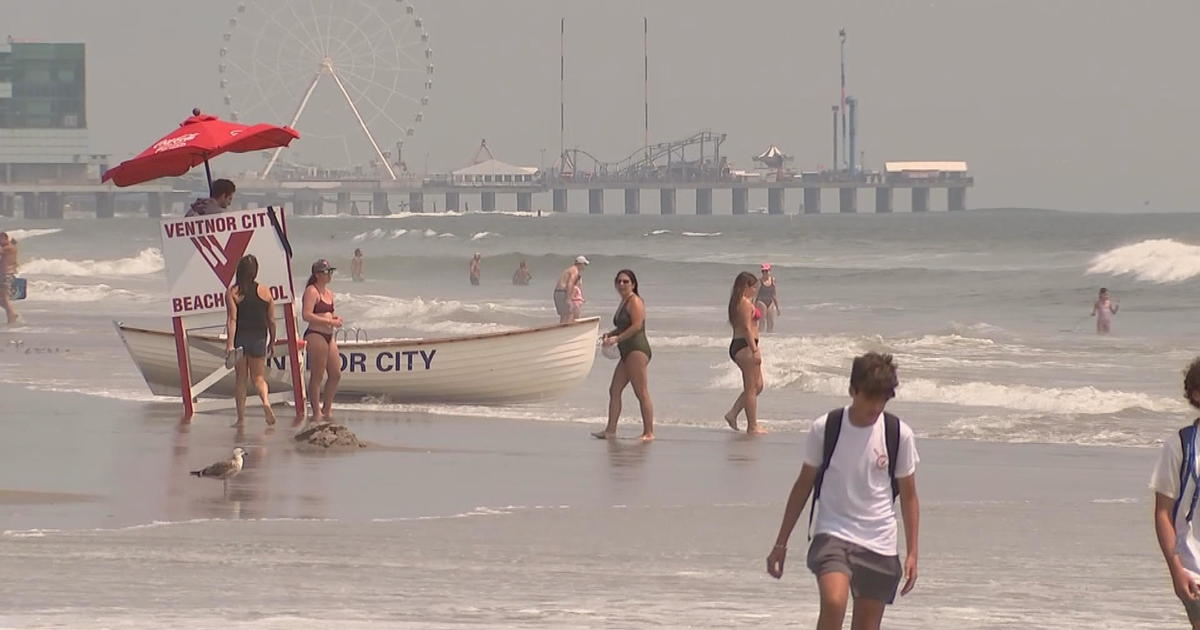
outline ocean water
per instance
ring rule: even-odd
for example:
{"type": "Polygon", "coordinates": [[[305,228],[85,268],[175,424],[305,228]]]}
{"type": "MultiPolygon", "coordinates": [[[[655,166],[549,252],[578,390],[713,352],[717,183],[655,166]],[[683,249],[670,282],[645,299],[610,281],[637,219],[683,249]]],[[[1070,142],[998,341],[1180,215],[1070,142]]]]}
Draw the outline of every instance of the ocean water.
{"type": "MultiPolygon", "coordinates": [[[[1150,530],[1145,484],[1156,445],[1191,415],[1181,396],[1182,369],[1199,351],[1190,345],[1200,272],[1200,227],[1190,215],[1099,215],[1026,210],[988,210],[949,214],[667,217],[491,215],[291,218],[288,222],[300,272],[321,256],[345,271],[334,282],[339,314],[370,336],[449,336],[527,327],[555,321],[551,292],[556,274],[578,253],[592,260],[584,275],[585,312],[609,318],[618,303],[610,281],[620,268],[638,273],[654,355],[650,375],[660,440],[645,451],[594,444],[583,439],[602,422],[611,363],[600,356],[586,383],[558,400],[505,407],[410,405],[400,401],[360,400],[341,405],[360,437],[429,451],[429,469],[392,451],[321,460],[292,457],[282,436],[235,436],[224,418],[200,416],[189,433],[176,431],[173,402],[151,397],[112,329],[111,320],[165,327],[164,274],[155,221],[142,218],[0,221],[19,241],[30,297],[19,306],[28,323],[0,332],[0,379],[6,399],[0,422],[40,452],[0,466],[0,489],[84,493],[89,501],[27,505],[0,519],[0,552],[37,587],[0,625],[15,627],[213,627],[317,627],[337,619],[346,627],[722,627],[812,623],[816,595],[758,581],[804,433],[813,417],[844,401],[851,358],[869,349],[893,353],[900,367],[901,387],[892,406],[936,452],[924,527],[942,542],[923,545],[929,597],[897,608],[897,627],[1156,627],[1179,621],[1150,530]],[[766,260],[774,264],[783,311],[775,332],[762,338],[767,384],[759,409],[770,435],[756,443],[719,429],[741,379],[726,353],[730,335],[724,313],[733,276],[766,260]],[[248,494],[232,502],[177,477],[249,439],[275,455],[256,464],[270,479],[237,480],[248,494]],[[115,575],[136,575],[139,565],[154,568],[143,587],[164,586],[162,604],[131,604],[124,590],[104,585],[115,575]],[[1101,285],[1122,304],[1111,336],[1097,336],[1088,313],[1101,285]],[[1000,472],[961,487],[968,450],[1000,472]],[[356,246],[365,253],[367,282],[349,282],[349,259],[356,246]],[[467,261],[476,250],[484,256],[482,286],[467,283],[467,261]],[[528,288],[510,285],[518,261],[527,259],[535,278],[528,288]],[[175,454],[162,481],[144,477],[142,466],[162,471],[160,449],[175,454]],[[62,436],[82,430],[103,455],[62,436]],[[1053,557],[1069,576],[1043,570],[1038,557],[1053,557]],[[326,585],[340,604],[315,608],[326,585]],[[1019,488],[1040,483],[1052,489],[1027,497],[1019,488]],[[417,479],[428,487],[412,496],[401,490],[417,479]],[[91,585],[83,605],[65,599],[91,585]],[[229,604],[221,578],[239,593],[229,604]],[[1045,595],[1057,585],[1074,599],[1045,595]],[[294,474],[312,486],[285,485],[294,474]],[[689,452],[709,459],[697,470],[689,452]],[[132,480],[141,491],[111,487],[132,480]]],[[[624,416],[637,415],[630,395],[624,416]]],[[[805,571],[797,554],[790,571],[805,571]]]]}

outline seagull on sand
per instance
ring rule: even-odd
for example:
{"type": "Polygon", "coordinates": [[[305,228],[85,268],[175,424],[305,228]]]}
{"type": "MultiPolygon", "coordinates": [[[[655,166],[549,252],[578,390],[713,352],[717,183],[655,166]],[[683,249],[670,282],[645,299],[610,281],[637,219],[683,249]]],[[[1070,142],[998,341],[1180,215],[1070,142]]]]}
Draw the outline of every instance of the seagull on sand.
{"type": "Polygon", "coordinates": [[[227,484],[229,479],[239,474],[243,467],[243,458],[245,451],[240,447],[235,447],[233,451],[231,459],[217,462],[210,465],[203,469],[199,470],[191,471],[191,475],[198,477],[202,477],[213,478],[222,480],[224,489],[227,493],[227,484]]]}

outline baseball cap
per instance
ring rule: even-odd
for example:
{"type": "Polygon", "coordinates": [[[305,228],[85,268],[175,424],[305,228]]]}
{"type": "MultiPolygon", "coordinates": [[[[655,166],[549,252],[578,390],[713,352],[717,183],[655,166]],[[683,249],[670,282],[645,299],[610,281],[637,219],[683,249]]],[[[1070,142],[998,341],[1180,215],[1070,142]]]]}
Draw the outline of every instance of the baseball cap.
{"type": "Polygon", "coordinates": [[[575,264],[589,265],[590,263],[588,259],[584,255],[580,255],[575,258],[575,264]]]}
{"type": "Polygon", "coordinates": [[[334,271],[337,267],[332,266],[328,260],[322,258],[312,264],[311,271],[314,274],[334,271]]]}
{"type": "Polygon", "coordinates": [[[765,262],[761,264],[761,270],[771,270],[772,267],[770,263],[765,262]]]}

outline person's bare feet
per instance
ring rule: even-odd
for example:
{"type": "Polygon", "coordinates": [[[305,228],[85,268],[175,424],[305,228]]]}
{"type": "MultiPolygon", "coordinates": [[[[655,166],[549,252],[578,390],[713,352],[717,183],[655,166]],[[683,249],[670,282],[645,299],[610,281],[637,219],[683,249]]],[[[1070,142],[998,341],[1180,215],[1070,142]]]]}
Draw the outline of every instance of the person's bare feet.
{"type": "Polygon", "coordinates": [[[739,428],[737,422],[737,415],[731,415],[728,413],[723,417],[732,430],[739,431],[739,428]]]}
{"type": "Polygon", "coordinates": [[[747,435],[759,435],[767,433],[766,429],[765,429],[760,426],[756,425],[751,427],[748,426],[747,431],[747,435]]]}
{"type": "Polygon", "coordinates": [[[268,426],[275,426],[277,419],[273,411],[270,407],[264,408],[266,422],[268,426]]]}
{"type": "Polygon", "coordinates": [[[639,438],[642,442],[646,442],[653,441],[656,437],[651,433],[649,434],[642,434],[639,438]]]}
{"type": "Polygon", "coordinates": [[[591,436],[602,440],[611,439],[615,439],[616,435],[615,432],[611,433],[604,431],[598,431],[590,434],[591,436]]]}
{"type": "Polygon", "coordinates": [[[232,428],[243,428],[245,423],[244,424],[244,419],[238,419],[229,426],[232,428]]]}

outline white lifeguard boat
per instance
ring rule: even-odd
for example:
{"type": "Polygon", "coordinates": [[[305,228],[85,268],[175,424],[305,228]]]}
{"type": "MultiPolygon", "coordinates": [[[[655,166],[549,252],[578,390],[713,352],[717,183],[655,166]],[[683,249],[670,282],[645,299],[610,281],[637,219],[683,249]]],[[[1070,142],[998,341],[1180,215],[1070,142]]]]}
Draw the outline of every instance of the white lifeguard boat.
{"type": "MultiPolygon", "coordinates": [[[[433,339],[389,339],[374,341],[339,341],[342,376],[338,391],[338,399],[372,398],[401,403],[497,404],[535,401],[557,396],[582,382],[590,372],[595,357],[599,318],[593,317],[566,324],[470,336],[433,339]]],[[[180,396],[179,370],[173,332],[136,327],[114,322],[121,339],[154,395],[180,396]]],[[[193,383],[216,371],[224,365],[225,339],[220,334],[188,333],[193,383]]],[[[279,341],[276,356],[268,360],[266,377],[272,392],[290,392],[291,379],[285,342],[279,341]]],[[[230,372],[205,391],[204,396],[228,397],[233,395],[234,377],[230,372]]]]}

